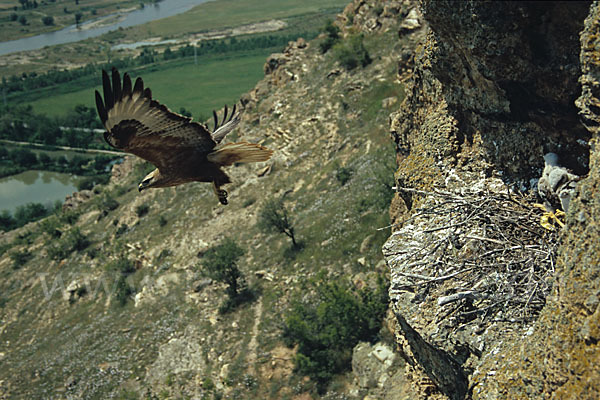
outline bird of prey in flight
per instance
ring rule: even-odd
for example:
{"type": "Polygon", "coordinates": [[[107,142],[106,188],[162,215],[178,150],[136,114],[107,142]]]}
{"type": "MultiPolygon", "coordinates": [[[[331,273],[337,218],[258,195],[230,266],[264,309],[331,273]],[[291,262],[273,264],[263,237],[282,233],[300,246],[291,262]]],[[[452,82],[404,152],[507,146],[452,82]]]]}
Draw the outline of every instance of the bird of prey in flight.
{"type": "Polygon", "coordinates": [[[213,111],[215,125],[212,132],[204,125],[193,121],[189,118],[173,112],[152,98],[151,90],[144,87],[142,79],[138,77],[133,86],[129,74],[125,72],[122,82],[119,72],[113,67],[111,77],[106,71],[102,70],[103,97],[97,90],[95,94],[97,110],[101,121],[105,128],[104,138],[108,144],[115,148],[135,155],[154,164],[156,169],[147,175],[139,185],[139,190],[173,186],[195,181],[202,182],[212,182],[216,193],[221,204],[228,204],[227,192],[220,187],[232,181],[222,168],[237,163],[266,161],[272,156],[272,151],[260,145],[244,142],[221,144],[226,135],[240,123],[240,112],[236,113],[236,106],[227,119],[227,106],[221,123],[213,111]]]}

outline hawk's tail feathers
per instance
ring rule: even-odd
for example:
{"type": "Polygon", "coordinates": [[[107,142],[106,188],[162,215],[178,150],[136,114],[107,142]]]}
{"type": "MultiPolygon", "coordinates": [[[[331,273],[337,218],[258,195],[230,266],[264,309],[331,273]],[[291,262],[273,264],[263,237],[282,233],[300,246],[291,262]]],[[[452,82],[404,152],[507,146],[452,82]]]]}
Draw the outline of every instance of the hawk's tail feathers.
{"type": "Polygon", "coordinates": [[[253,144],[245,142],[240,142],[238,143],[228,143],[211,153],[207,157],[208,160],[221,166],[228,166],[237,163],[259,162],[268,160],[272,156],[273,151],[258,144],[253,144]]]}

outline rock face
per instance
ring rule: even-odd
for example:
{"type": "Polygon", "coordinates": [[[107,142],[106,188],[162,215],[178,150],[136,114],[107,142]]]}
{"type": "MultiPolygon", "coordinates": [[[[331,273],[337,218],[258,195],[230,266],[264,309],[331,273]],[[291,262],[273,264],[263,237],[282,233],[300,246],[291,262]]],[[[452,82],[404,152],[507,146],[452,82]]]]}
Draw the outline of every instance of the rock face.
{"type": "MultiPolygon", "coordinates": [[[[595,1],[585,22],[585,27],[581,35],[581,71],[582,93],[577,102],[583,120],[592,135],[589,174],[578,186],[575,198],[571,203],[568,222],[563,239],[556,271],[556,287],[536,326],[536,330],[527,342],[511,344],[505,360],[492,359],[484,366],[494,368],[498,366],[498,375],[484,386],[479,398],[515,398],[515,396],[535,398],[543,397],[591,399],[600,397],[600,349],[598,344],[600,337],[600,313],[598,296],[600,292],[600,244],[599,238],[600,214],[600,153],[598,148],[600,112],[598,108],[600,80],[600,4],[595,1]]],[[[474,384],[481,382],[482,378],[480,374],[475,377],[474,384]]]]}
{"type": "Polygon", "coordinates": [[[600,251],[598,239],[600,156],[597,150],[600,58],[598,3],[572,3],[423,1],[420,3],[425,21],[429,25],[427,39],[415,51],[414,68],[407,84],[407,96],[398,111],[391,116],[391,131],[397,146],[399,168],[396,174],[397,196],[391,205],[395,232],[383,248],[392,276],[390,292],[397,318],[397,340],[410,365],[412,380],[421,397],[441,396],[442,398],[597,398],[600,390],[598,339],[600,336],[598,303],[600,251]],[[556,153],[563,165],[582,177],[569,208],[567,224],[560,236],[539,228],[539,214],[534,213],[537,178],[542,175],[545,153],[556,153]],[[498,292],[530,264],[539,280],[532,295],[517,295],[510,301],[498,293],[481,294],[494,286],[491,281],[513,264],[515,271],[500,280],[506,283],[495,286],[498,292]],[[550,267],[540,259],[528,264],[525,259],[511,261],[516,249],[501,252],[494,247],[506,241],[525,243],[525,237],[535,231],[524,248],[537,248],[546,242],[550,267]],[[502,230],[487,226],[503,210],[516,218],[529,209],[537,217],[519,224],[527,229],[517,228],[506,231],[518,236],[493,236],[502,230]],[[479,211],[464,212],[456,204],[474,199],[482,205],[506,195],[506,203],[475,224],[479,211]],[[480,257],[493,257],[479,265],[491,267],[482,278],[473,279],[467,264],[480,257]],[[539,308],[522,311],[520,316],[508,315],[515,307],[529,306],[538,295],[539,308]],[[416,244],[431,253],[414,258],[416,244]],[[500,312],[493,303],[504,304],[500,312]]]}

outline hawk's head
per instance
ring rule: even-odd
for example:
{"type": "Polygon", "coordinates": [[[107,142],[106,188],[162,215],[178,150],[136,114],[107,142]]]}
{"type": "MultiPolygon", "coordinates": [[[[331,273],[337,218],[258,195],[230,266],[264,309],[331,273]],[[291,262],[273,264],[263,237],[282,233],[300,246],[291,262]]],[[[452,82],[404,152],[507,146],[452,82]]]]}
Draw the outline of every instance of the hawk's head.
{"type": "Polygon", "coordinates": [[[151,187],[156,186],[159,181],[160,177],[159,169],[155,169],[150,173],[142,180],[138,186],[138,189],[140,192],[145,189],[151,187]]]}

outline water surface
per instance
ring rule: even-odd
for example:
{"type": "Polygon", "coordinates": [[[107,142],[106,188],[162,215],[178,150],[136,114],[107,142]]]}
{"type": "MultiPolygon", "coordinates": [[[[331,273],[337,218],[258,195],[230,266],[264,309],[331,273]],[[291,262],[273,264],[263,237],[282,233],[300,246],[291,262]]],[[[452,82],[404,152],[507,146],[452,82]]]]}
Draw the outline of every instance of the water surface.
{"type": "MultiPolygon", "coordinates": [[[[151,5],[147,5],[142,9],[138,9],[127,14],[123,14],[123,18],[113,18],[119,14],[113,14],[109,16],[104,16],[100,19],[111,19],[116,21],[110,24],[86,29],[78,29],[76,25],[72,25],[61,30],[21,39],[5,42],[0,42],[0,56],[14,52],[34,50],[42,48],[46,46],[50,46],[78,41],[101,35],[119,28],[125,28],[176,15],[187,11],[195,6],[210,0],[165,0],[151,5]]],[[[94,22],[94,20],[81,24],[84,26],[94,22]]]]}
{"type": "Polygon", "coordinates": [[[0,210],[7,209],[13,213],[18,206],[33,202],[51,206],[57,200],[64,201],[65,197],[77,191],[76,186],[80,178],[70,174],[45,171],[26,171],[19,174],[10,176],[4,178],[0,178],[0,210]]]}

